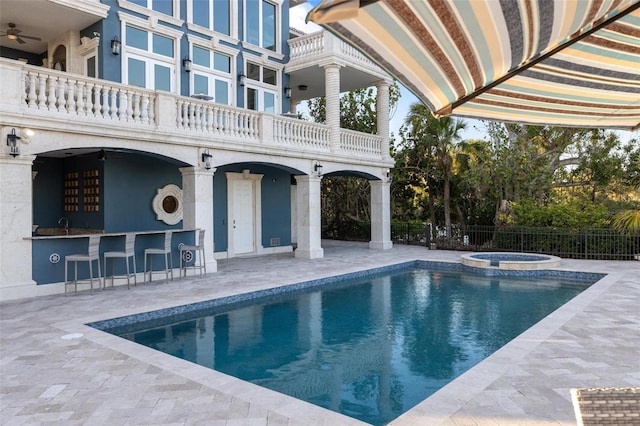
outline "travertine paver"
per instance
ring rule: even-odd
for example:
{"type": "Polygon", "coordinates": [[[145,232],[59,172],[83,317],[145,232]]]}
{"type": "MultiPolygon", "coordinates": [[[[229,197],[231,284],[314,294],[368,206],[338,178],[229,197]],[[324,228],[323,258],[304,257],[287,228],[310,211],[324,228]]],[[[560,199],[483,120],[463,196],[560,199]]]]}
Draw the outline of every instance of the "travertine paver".
{"type": "MultiPolygon", "coordinates": [[[[161,281],[130,288],[120,287],[93,294],[58,295],[0,304],[0,424],[7,425],[54,423],[69,425],[81,424],[104,425],[134,424],[167,425],[175,424],[300,426],[307,425],[355,425],[361,422],[140,346],[83,325],[88,322],[141,312],[416,259],[459,261],[460,252],[430,251],[420,247],[398,246],[389,251],[369,250],[365,244],[324,241],[325,258],[310,260],[295,259],[292,254],[219,261],[219,272],[202,279],[184,279],[166,283],[161,281]],[[62,339],[74,333],[82,333],[80,338],[62,339]]],[[[549,316],[486,360],[392,423],[398,425],[575,425],[569,389],[575,387],[640,385],[640,263],[563,260],[560,269],[611,273],[607,277],[549,316]]]]}

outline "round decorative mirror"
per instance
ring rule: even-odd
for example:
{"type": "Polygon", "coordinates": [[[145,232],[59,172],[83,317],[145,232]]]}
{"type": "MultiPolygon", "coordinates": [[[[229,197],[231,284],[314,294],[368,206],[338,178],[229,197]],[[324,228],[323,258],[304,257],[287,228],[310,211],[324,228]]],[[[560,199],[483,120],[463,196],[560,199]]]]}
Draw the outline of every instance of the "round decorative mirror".
{"type": "Polygon", "coordinates": [[[161,188],[157,189],[157,192],[152,202],[153,209],[156,214],[156,218],[170,225],[176,224],[183,219],[182,190],[177,186],[173,184],[169,184],[161,188]]]}

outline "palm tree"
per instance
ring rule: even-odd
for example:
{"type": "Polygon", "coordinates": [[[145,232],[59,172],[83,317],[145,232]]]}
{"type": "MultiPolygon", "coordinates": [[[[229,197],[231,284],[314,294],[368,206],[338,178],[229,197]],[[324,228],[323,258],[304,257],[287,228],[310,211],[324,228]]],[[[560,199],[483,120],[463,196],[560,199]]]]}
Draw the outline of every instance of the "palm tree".
{"type": "MultiPolygon", "coordinates": [[[[443,199],[446,234],[451,237],[450,188],[453,160],[451,155],[455,142],[461,140],[460,133],[467,126],[463,120],[453,119],[451,117],[435,118],[426,106],[420,103],[411,104],[410,110],[405,120],[410,133],[414,152],[423,157],[424,163],[441,169],[443,180],[443,199]]],[[[432,222],[434,222],[434,207],[435,178],[433,170],[429,170],[426,182],[428,187],[429,201],[432,222]]]]}

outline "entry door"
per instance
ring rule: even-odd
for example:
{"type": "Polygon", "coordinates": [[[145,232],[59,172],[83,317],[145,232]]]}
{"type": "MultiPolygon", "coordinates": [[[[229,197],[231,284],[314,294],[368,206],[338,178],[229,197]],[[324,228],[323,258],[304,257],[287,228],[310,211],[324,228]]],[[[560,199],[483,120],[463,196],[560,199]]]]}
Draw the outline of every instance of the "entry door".
{"type": "Polygon", "coordinates": [[[235,253],[249,253],[255,251],[254,237],[255,233],[255,226],[254,219],[255,215],[254,208],[254,180],[233,180],[233,209],[232,207],[233,216],[231,219],[234,249],[235,253]]]}

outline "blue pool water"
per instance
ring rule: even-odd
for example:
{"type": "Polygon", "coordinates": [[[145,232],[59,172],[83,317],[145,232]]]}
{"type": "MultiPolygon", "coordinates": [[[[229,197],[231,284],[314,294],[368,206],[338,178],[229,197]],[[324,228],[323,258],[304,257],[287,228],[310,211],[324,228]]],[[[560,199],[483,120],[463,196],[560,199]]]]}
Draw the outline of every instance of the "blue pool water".
{"type": "Polygon", "coordinates": [[[178,319],[166,316],[138,326],[130,324],[110,329],[107,325],[98,327],[144,345],[361,420],[374,425],[384,425],[411,408],[469,369],[583,290],[597,279],[581,281],[554,276],[531,279],[502,276],[481,276],[460,271],[434,271],[412,268],[343,281],[337,281],[319,288],[315,286],[249,300],[214,306],[205,311],[192,308],[193,313],[179,313],[178,319]]]}

